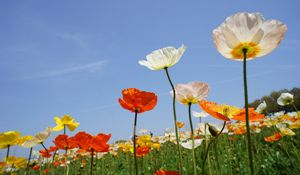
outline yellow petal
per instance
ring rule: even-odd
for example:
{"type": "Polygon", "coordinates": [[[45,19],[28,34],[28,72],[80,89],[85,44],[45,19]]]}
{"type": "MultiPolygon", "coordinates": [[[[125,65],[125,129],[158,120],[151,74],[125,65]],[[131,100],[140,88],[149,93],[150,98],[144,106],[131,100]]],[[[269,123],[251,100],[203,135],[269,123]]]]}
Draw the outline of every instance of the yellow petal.
{"type": "Polygon", "coordinates": [[[54,118],[56,124],[58,125],[62,125],[62,122],[60,118],[56,116],[54,118]]]}
{"type": "Polygon", "coordinates": [[[62,122],[62,124],[67,124],[65,125],[70,124],[74,122],[74,119],[69,115],[64,115],[61,120],[62,122]]]}
{"type": "Polygon", "coordinates": [[[73,123],[66,125],[71,132],[75,130],[79,125],[79,123],[77,122],[73,122],[73,123]]]}
{"type": "Polygon", "coordinates": [[[64,125],[60,124],[62,125],[58,125],[56,126],[51,130],[56,131],[61,131],[64,127],[64,125]]]}
{"type": "Polygon", "coordinates": [[[2,148],[8,145],[12,146],[13,145],[17,144],[19,138],[21,134],[19,132],[15,131],[6,131],[8,132],[1,133],[0,136],[0,147],[2,148]]]}

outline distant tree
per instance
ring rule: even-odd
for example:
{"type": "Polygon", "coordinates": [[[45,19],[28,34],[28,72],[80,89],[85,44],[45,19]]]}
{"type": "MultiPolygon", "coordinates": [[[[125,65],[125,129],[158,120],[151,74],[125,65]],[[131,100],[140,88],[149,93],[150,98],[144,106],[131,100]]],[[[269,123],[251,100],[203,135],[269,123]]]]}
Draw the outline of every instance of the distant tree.
{"type": "Polygon", "coordinates": [[[292,90],[284,89],[278,91],[274,91],[270,93],[271,94],[267,96],[263,96],[262,98],[254,100],[253,102],[248,105],[253,108],[257,108],[258,105],[264,101],[266,102],[267,106],[266,110],[266,114],[275,113],[275,112],[284,111],[288,112],[295,111],[295,110],[292,105],[286,106],[281,106],[277,104],[277,100],[281,94],[286,92],[290,93],[294,95],[294,103],[298,110],[300,110],[300,88],[293,88],[292,90]]]}

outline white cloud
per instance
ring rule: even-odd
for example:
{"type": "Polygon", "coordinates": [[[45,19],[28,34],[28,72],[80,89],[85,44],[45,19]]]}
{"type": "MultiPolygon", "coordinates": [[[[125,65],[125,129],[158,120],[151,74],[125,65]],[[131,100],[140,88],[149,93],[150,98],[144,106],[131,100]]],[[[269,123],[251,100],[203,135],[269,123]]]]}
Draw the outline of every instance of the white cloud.
{"type": "Polygon", "coordinates": [[[102,69],[105,64],[107,64],[107,60],[104,60],[96,62],[86,64],[73,66],[64,68],[65,69],[54,70],[42,72],[36,73],[32,75],[23,78],[26,79],[31,79],[46,78],[51,77],[60,76],[77,72],[83,72],[81,71],[90,72],[96,72],[102,69]]]}

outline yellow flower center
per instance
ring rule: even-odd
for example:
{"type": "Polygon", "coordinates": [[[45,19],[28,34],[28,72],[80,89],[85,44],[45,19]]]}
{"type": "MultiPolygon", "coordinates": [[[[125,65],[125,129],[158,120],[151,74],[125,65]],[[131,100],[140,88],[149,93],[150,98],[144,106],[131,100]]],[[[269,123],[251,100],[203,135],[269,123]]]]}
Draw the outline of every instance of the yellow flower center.
{"type": "Polygon", "coordinates": [[[253,58],[260,52],[260,48],[256,43],[250,42],[244,42],[246,43],[241,43],[232,49],[231,54],[233,58],[238,59],[243,59],[244,57],[244,51],[242,50],[246,49],[247,50],[246,54],[246,58],[253,58]]]}

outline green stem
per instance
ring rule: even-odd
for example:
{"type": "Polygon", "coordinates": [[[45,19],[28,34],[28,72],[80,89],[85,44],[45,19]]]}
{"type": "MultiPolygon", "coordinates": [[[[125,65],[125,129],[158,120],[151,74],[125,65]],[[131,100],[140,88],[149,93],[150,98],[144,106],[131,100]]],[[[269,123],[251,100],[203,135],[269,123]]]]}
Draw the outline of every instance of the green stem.
{"type": "Polygon", "coordinates": [[[294,108],[296,112],[298,118],[300,118],[299,113],[298,115],[298,110],[295,104],[293,102],[292,105],[294,108]]]}
{"type": "Polygon", "coordinates": [[[169,82],[172,88],[173,96],[173,111],[174,121],[175,131],[177,146],[179,161],[179,165],[180,173],[181,175],[183,171],[182,170],[182,160],[181,151],[179,143],[178,130],[177,125],[176,108],[175,101],[176,103],[176,94],[174,86],[170,78],[168,70],[168,67],[166,67],[164,68],[169,82]]]}
{"type": "Polygon", "coordinates": [[[136,150],[136,132],[137,118],[138,110],[136,110],[135,113],[134,125],[133,138],[134,155],[134,159],[135,171],[135,175],[138,175],[138,167],[137,163],[136,150]]]}
{"type": "Polygon", "coordinates": [[[52,162],[56,161],[55,160],[55,157],[57,153],[57,150],[55,150],[53,155],[52,162]]]}
{"type": "Polygon", "coordinates": [[[209,151],[209,149],[212,144],[219,136],[223,131],[225,127],[226,123],[226,122],[225,120],[223,126],[221,130],[209,143],[206,149],[205,158],[204,156],[202,167],[202,175],[206,174],[205,173],[205,164],[209,151]]]}
{"type": "Polygon", "coordinates": [[[92,175],[93,171],[93,162],[94,158],[93,160],[94,154],[94,150],[92,147],[91,152],[91,160],[90,171],[90,175],[92,175]]]}
{"type": "Polygon", "coordinates": [[[43,142],[40,143],[46,151],[47,155],[46,161],[48,161],[45,163],[49,163],[48,162],[49,151],[48,150],[43,143],[43,142]]]}
{"type": "Polygon", "coordinates": [[[32,148],[31,146],[30,151],[27,164],[26,168],[26,172],[28,172],[29,168],[28,170],[29,166],[32,153],[33,147],[32,148]]]}
{"type": "Polygon", "coordinates": [[[188,106],[189,120],[191,133],[192,141],[192,151],[193,165],[194,175],[197,175],[196,164],[195,148],[193,147],[195,147],[194,136],[193,126],[192,122],[191,111],[191,105],[193,104],[189,103],[188,106]]]}
{"type": "Polygon", "coordinates": [[[7,150],[6,159],[8,159],[10,150],[10,145],[7,145],[7,150]]]}
{"type": "Polygon", "coordinates": [[[64,123],[64,135],[66,135],[66,125],[64,123]]]}
{"type": "Polygon", "coordinates": [[[246,54],[248,50],[245,47],[243,50],[244,57],[243,62],[243,69],[244,87],[245,104],[246,120],[247,137],[248,143],[248,157],[249,161],[250,173],[252,175],[254,175],[253,155],[252,151],[251,136],[249,122],[248,102],[248,98],[247,81],[247,75],[246,62],[247,64],[246,57],[247,57],[246,54]]]}

